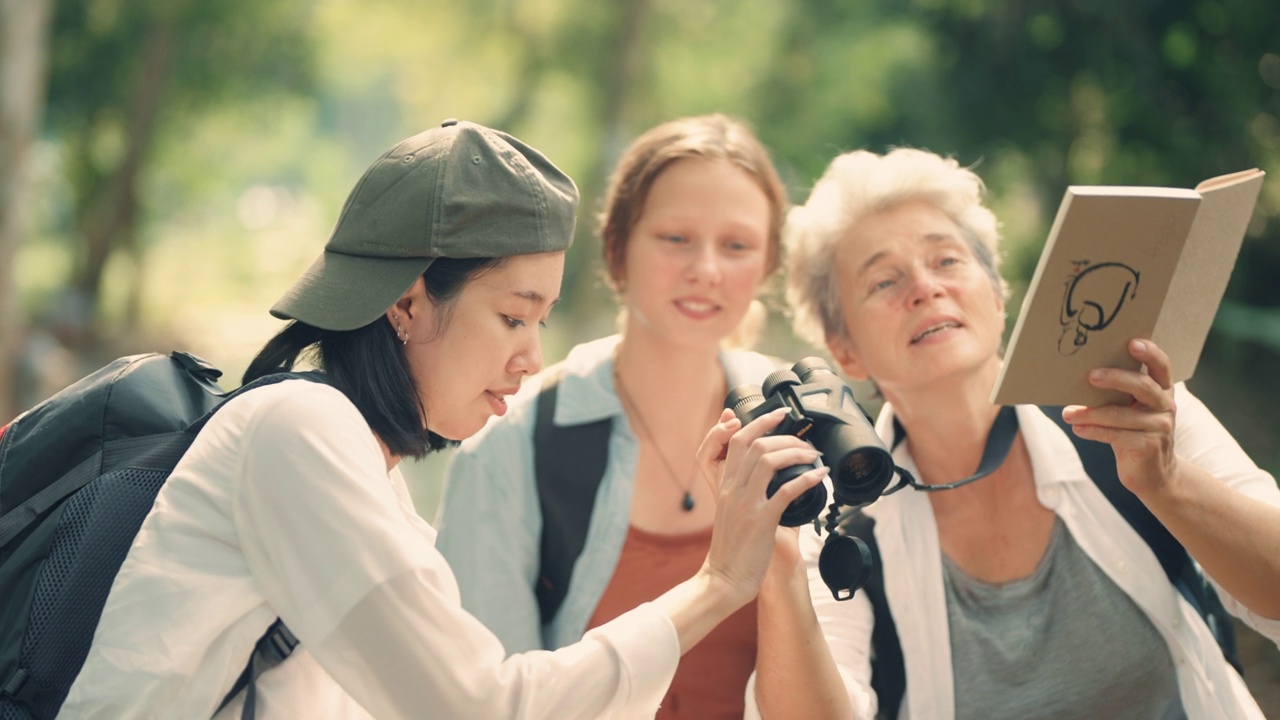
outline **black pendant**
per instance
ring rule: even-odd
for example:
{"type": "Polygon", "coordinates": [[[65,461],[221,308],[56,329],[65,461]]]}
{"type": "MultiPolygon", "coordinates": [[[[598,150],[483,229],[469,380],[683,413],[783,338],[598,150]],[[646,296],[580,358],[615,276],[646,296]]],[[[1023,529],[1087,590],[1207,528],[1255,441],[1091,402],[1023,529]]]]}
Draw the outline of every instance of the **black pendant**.
{"type": "Polygon", "coordinates": [[[693,510],[695,506],[695,503],[691,492],[685,491],[681,505],[684,511],[688,512],[693,510]]]}

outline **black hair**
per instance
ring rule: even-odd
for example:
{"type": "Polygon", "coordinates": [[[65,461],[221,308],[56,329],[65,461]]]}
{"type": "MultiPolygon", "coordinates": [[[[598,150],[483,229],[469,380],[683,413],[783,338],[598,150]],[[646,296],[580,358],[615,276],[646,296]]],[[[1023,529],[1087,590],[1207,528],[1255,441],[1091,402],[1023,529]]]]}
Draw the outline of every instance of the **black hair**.
{"type": "MultiPolygon", "coordinates": [[[[395,456],[420,459],[429,453],[458,444],[424,428],[425,412],[401,342],[386,317],[382,316],[365,326],[349,331],[324,330],[300,321],[293,321],[264,345],[245,371],[242,384],[273,373],[290,371],[304,354],[317,365],[326,376],[326,382],[343,393],[356,407],[374,432],[395,456]]],[[[439,326],[447,325],[454,301],[468,282],[501,266],[505,258],[436,258],[423,275],[427,293],[437,306],[439,326]]]]}

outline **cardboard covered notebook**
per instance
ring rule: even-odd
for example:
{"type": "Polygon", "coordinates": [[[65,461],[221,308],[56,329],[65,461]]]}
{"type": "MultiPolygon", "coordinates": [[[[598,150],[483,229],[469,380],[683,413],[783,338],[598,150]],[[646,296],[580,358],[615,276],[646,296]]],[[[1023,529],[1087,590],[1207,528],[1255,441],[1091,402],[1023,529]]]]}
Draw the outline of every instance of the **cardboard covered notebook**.
{"type": "Polygon", "coordinates": [[[1265,174],[1254,169],[1206,180],[1194,190],[1152,187],[1071,186],[1065,194],[1019,314],[992,397],[994,404],[1104,404],[1127,401],[1127,396],[1091,387],[1085,377],[1095,367],[1139,368],[1126,349],[1130,338],[1150,338],[1171,357],[1174,382],[1191,378],[1232,271],[1265,174]]]}

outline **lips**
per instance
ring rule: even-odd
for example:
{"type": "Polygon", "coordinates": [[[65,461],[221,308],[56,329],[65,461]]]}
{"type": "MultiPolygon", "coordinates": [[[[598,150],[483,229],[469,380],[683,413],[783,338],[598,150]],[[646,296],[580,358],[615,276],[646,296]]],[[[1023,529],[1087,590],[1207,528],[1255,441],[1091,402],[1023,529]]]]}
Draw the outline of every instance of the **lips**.
{"type": "Polygon", "coordinates": [[[680,311],[689,316],[697,318],[705,318],[711,316],[720,311],[720,305],[712,301],[700,298],[683,298],[675,301],[675,304],[680,311]]]}
{"type": "Polygon", "coordinates": [[[516,393],[519,387],[495,390],[487,390],[484,394],[495,414],[501,416],[505,414],[508,408],[505,397],[516,393]]]}
{"type": "Polygon", "coordinates": [[[950,329],[963,327],[956,321],[948,319],[931,322],[911,338],[910,344],[915,344],[934,334],[950,329]]]}

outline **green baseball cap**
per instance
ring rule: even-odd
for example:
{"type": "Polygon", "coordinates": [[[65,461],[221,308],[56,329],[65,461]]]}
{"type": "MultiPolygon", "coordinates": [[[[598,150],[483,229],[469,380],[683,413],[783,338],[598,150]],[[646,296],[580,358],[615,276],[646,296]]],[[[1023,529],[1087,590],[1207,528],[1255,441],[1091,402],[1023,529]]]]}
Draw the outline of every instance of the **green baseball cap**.
{"type": "Polygon", "coordinates": [[[509,135],[477,124],[449,119],[438,126],[402,141],[375,161],[349,195],[322,254],[270,310],[276,318],[297,320],[322,329],[351,330],[368,325],[387,311],[436,258],[500,257],[563,250],[571,244],[579,195],[573,181],[539,152],[509,135]]]}

